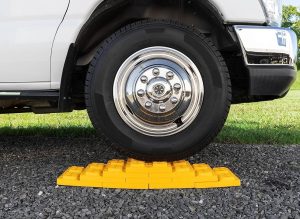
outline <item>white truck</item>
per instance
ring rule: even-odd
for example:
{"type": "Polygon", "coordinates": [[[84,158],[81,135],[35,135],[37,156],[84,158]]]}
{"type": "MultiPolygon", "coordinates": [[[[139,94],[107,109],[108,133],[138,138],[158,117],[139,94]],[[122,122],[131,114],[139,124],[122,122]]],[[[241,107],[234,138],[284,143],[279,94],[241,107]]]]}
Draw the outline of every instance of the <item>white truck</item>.
{"type": "Polygon", "coordinates": [[[148,160],[174,160],[184,158],[198,151],[210,143],[224,125],[231,104],[271,100],[282,97],[286,94],[296,77],[297,41],[295,33],[289,29],[281,28],[281,0],[25,0],[0,0],[0,113],[19,113],[23,112],[46,113],[56,113],[87,109],[90,118],[95,128],[123,151],[136,158],[148,160]]]}

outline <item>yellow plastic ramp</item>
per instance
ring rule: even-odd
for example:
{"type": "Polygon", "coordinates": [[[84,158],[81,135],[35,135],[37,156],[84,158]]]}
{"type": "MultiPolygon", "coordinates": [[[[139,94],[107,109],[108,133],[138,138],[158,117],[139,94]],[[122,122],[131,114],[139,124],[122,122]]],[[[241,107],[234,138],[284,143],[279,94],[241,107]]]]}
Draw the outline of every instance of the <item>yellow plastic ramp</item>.
{"type": "Polygon", "coordinates": [[[57,180],[57,185],[68,186],[94,187],[99,188],[110,188],[133,189],[165,189],[188,188],[216,188],[240,186],[241,184],[240,179],[226,167],[211,168],[208,164],[191,164],[187,161],[165,162],[154,162],[150,163],[131,159],[125,160],[110,160],[107,164],[101,163],[92,163],[85,167],[81,167],[73,166],[67,169],[57,180]]]}

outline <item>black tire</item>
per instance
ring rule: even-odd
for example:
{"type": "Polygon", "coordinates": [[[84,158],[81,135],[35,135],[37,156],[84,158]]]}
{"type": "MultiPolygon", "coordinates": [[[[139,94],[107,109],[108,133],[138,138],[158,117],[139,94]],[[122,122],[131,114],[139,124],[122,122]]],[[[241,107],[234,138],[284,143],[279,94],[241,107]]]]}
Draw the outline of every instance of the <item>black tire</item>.
{"type": "Polygon", "coordinates": [[[90,65],[86,80],[86,105],[89,116],[95,128],[107,137],[120,149],[131,157],[138,159],[149,160],[175,160],[185,158],[193,154],[208,145],[220,131],[223,126],[228,114],[231,102],[231,85],[227,67],[220,53],[210,40],[204,35],[200,33],[195,29],[170,21],[145,20],[137,22],[129,25],[116,32],[102,43],[90,65]],[[196,64],[200,71],[203,79],[205,94],[201,109],[198,115],[191,125],[177,134],[165,137],[153,137],[141,134],[128,126],[119,115],[114,104],[113,95],[113,85],[116,74],[124,61],[131,55],[137,51],[150,46],[164,46],[173,48],[185,54],[196,64]]]}

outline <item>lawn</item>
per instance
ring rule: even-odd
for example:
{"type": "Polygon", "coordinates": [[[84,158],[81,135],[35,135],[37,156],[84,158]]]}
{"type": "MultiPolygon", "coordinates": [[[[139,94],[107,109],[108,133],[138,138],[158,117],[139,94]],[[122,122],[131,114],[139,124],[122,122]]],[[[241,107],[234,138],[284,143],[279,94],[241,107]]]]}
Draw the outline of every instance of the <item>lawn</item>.
{"type": "Polygon", "coordinates": [[[235,143],[246,143],[250,144],[254,143],[265,144],[300,144],[300,71],[298,71],[298,77],[291,90],[287,96],[281,99],[265,102],[234,105],[232,107],[226,124],[216,141],[218,142],[235,143]]]}
{"type": "Polygon", "coordinates": [[[290,89],[295,90],[300,90],[300,69],[298,72],[298,76],[296,82],[294,83],[292,88],[290,89]]]}
{"type": "Polygon", "coordinates": [[[216,140],[217,142],[236,143],[245,143],[252,144],[250,143],[269,144],[300,144],[300,90],[291,90],[289,94],[285,98],[268,102],[254,103],[236,105],[232,106],[228,119],[222,131],[216,140]]]}
{"type": "MultiPolygon", "coordinates": [[[[289,93],[285,98],[267,102],[233,105],[230,112],[229,117],[224,128],[216,140],[216,142],[229,143],[266,144],[300,144],[300,77],[298,79],[289,93]]],[[[77,111],[77,112],[61,114],[37,115],[31,113],[21,114],[0,115],[0,135],[5,136],[15,136],[19,135],[32,136],[43,136],[82,137],[93,137],[96,135],[85,111],[77,111]]]]}

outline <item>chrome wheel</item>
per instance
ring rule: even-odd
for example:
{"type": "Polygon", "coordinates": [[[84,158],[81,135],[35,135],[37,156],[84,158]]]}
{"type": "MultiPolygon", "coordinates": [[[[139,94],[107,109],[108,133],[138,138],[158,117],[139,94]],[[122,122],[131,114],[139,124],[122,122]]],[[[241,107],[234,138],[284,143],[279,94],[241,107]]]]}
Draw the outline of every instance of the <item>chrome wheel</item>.
{"type": "Polygon", "coordinates": [[[200,110],[203,101],[204,89],[201,75],[195,64],[184,54],[176,50],[166,47],[150,47],[139,51],[134,54],[127,59],[118,70],[114,83],[113,91],[114,103],[119,114],[125,123],[135,130],[145,135],[161,137],[175,134],[185,129],[194,121],[200,110]]]}

